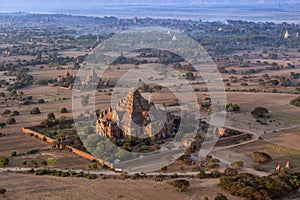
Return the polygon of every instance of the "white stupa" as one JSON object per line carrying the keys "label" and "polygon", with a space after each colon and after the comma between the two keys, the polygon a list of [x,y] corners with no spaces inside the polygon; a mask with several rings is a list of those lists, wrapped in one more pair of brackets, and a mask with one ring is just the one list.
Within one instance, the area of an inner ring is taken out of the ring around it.
{"label": "white stupa", "polygon": [[175,34],[172,39],[172,41],[176,41],[177,39]]}
{"label": "white stupa", "polygon": [[289,38],[289,34],[287,30],[284,36],[285,39]]}
{"label": "white stupa", "polygon": [[281,165],[280,167],[279,163],[275,169],[277,172],[280,172],[281,168]]}

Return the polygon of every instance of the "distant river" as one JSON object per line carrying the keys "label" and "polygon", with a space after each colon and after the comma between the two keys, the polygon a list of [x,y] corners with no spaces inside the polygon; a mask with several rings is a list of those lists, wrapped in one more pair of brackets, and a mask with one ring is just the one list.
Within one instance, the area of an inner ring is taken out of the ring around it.
{"label": "distant river", "polygon": [[270,21],[277,23],[286,22],[300,24],[300,5],[289,6],[285,5],[285,6],[274,5],[271,7],[267,5],[247,6],[230,6],[226,5],[218,6],[205,6],[197,4],[195,5],[171,5],[167,4],[157,5],[121,5],[108,5],[88,7],[86,6],[67,8],[63,6],[60,8],[47,8],[49,9],[41,8],[0,8],[0,11],[19,11],[39,13],[45,13],[68,14],[72,15],[95,16],[103,17],[104,16],[115,16],[121,18],[132,18],[136,16],[143,18],[147,17],[156,18],[168,18],[187,19],[207,21],[245,20],[248,21],[261,22]]}

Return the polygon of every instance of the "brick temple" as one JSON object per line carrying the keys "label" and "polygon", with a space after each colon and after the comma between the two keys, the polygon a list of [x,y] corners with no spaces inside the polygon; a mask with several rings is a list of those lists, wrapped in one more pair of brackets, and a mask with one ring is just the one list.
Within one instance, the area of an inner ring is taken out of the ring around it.
{"label": "brick temple", "polygon": [[129,138],[152,137],[154,136],[158,139],[164,139],[171,138],[176,129],[175,119],[179,120],[179,117],[177,117],[168,112],[166,112],[156,108],[153,103],[150,102],[143,97],[138,90],[134,89],[129,91],[128,95],[123,99],[119,101],[117,105],[114,109],[110,108],[100,113],[100,114],[97,120],[96,129],[97,133],[101,135],[109,138],[124,139]]}

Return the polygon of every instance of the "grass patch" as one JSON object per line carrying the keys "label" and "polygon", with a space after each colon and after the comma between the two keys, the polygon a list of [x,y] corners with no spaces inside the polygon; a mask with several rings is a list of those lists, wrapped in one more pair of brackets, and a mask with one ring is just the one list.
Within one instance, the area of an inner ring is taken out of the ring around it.
{"label": "grass patch", "polygon": [[286,153],[294,155],[299,155],[300,157],[300,151],[296,150],[286,147],[280,146],[281,145],[270,144],[266,144],[266,147],[268,147],[276,151],[277,152],[282,153]]}

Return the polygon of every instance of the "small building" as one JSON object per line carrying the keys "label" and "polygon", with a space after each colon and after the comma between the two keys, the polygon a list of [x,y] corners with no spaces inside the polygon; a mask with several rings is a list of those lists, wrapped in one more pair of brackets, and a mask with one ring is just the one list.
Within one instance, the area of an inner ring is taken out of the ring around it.
{"label": "small building", "polygon": [[87,75],[86,79],[82,81],[82,85],[86,85],[85,86],[89,85],[93,85],[97,84],[97,86],[100,80],[101,82],[101,80],[96,73],[94,69],[92,69],[90,73],[90,74]]}
{"label": "small building", "polygon": [[74,77],[75,76],[71,75],[67,70],[65,75],[61,75],[57,76],[56,80],[57,84],[56,85],[60,86],[69,87],[74,81]]}

